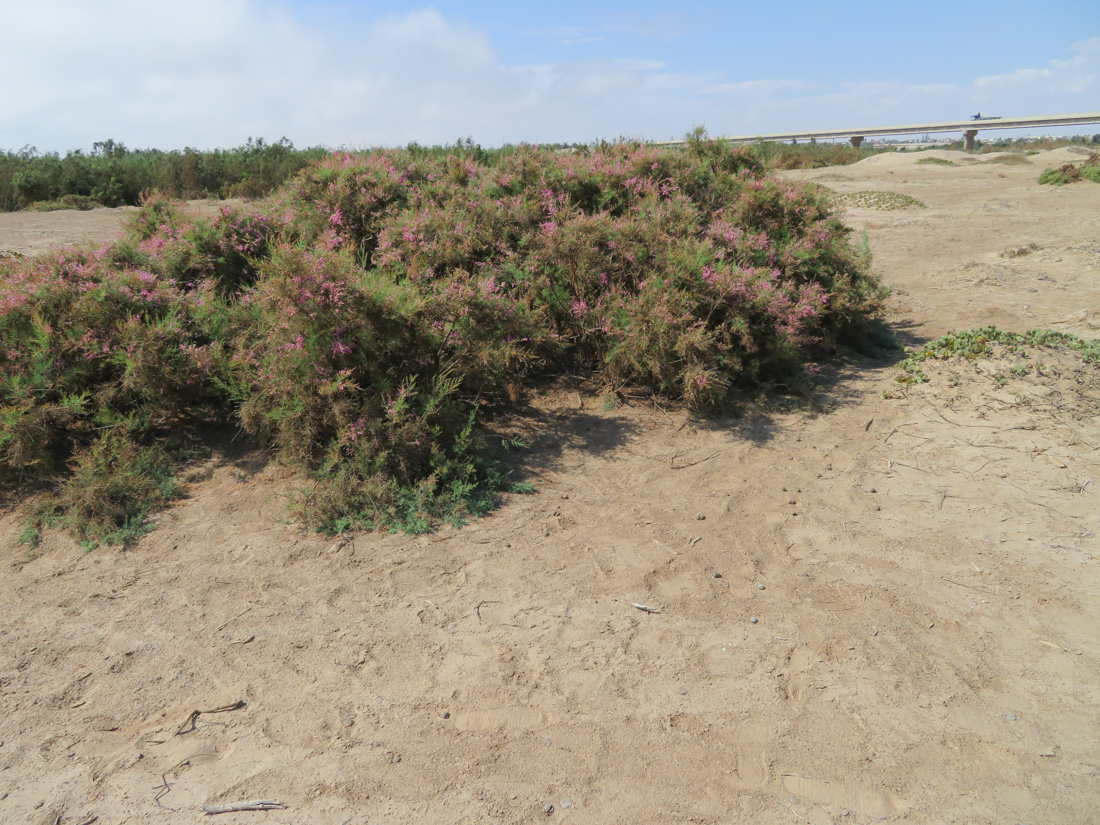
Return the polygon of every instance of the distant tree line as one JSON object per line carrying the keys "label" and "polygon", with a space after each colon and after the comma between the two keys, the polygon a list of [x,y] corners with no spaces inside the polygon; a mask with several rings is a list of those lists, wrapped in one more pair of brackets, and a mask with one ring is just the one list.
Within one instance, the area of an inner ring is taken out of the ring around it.
{"label": "distant tree line", "polygon": [[226,150],[200,151],[189,147],[182,150],[128,149],[123,143],[110,140],[94,143],[91,152],[40,153],[31,145],[17,152],[0,152],[0,211],[51,207],[90,208],[96,205],[110,206],[137,205],[143,192],[155,190],[174,198],[258,198],[276,189],[298,171],[330,153],[322,147],[298,150],[286,137],[274,143],[250,138],[242,147]]}
{"label": "distant tree line", "polygon": [[[31,145],[16,152],[0,151],[0,211],[106,207],[140,204],[143,193],[155,191],[175,199],[216,198],[259,198],[274,192],[299,171],[331,153],[322,146],[299,150],[286,137],[274,143],[251,138],[241,147],[226,150],[200,151],[189,147],[182,150],[131,149],[113,139],[94,143],[90,152],[40,153]],[[846,144],[818,144],[812,141],[802,144],[760,143],[750,148],[771,168],[807,168],[849,164],[888,149],[871,146],[856,150]],[[414,157],[424,159],[454,155],[492,166],[521,148],[513,144],[486,150],[467,137],[450,145],[425,146],[411,142],[405,149]],[[1038,142],[1006,139],[977,145],[986,150],[1012,148],[1043,149],[1070,143],[1100,144],[1100,135],[1053,139]],[[593,151],[608,146],[604,141],[587,146],[582,144],[550,144],[541,148],[567,153]]]}

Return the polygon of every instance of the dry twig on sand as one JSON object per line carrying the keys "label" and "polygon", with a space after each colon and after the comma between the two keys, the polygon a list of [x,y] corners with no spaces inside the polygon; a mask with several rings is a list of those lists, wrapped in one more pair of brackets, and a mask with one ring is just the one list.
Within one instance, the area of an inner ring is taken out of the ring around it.
{"label": "dry twig on sand", "polygon": [[246,706],[245,701],[239,700],[231,704],[212,709],[204,710],[196,710],[192,711],[187,720],[184,721],[177,730],[174,735],[181,735],[195,730],[198,717],[203,714],[207,714],[227,712],[237,710]]}
{"label": "dry twig on sand", "polygon": [[287,806],[279,801],[271,799],[263,799],[261,800],[253,800],[218,806],[203,806],[203,810],[205,814],[210,815],[233,812],[273,810],[285,809]]}
{"label": "dry twig on sand", "polygon": [[234,616],[225,622],[217,628],[215,632],[220,632],[231,623],[237,619],[244,615],[252,609],[251,604],[249,607]]}
{"label": "dry twig on sand", "polygon": [[637,609],[650,614],[659,614],[663,612],[659,606],[649,606],[637,603],[627,601],[625,603]]}

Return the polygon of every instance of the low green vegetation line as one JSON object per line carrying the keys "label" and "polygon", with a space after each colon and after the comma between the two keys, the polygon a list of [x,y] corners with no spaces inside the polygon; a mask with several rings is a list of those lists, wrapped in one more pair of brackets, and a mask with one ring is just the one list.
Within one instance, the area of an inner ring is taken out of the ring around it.
{"label": "low green vegetation line", "polygon": [[378,528],[418,531],[476,516],[496,505],[502,494],[531,490],[509,478],[488,448],[479,422],[485,410],[511,405],[536,383],[569,372],[595,376],[610,390],[635,387],[705,412],[721,409],[732,388],[798,382],[808,366],[862,340],[881,313],[885,291],[870,271],[869,254],[853,245],[829,192],[771,178],[757,154],[694,135],[683,149],[658,149],[635,143],[606,144],[565,153],[525,145],[488,157],[476,146],[329,154],[303,169],[262,206],[227,206],[209,220],[191,218],[164,196],[147,195],[118,242],[58,251],[33,259],[0,258],[0,484],[16,495],[35,495],[25,540],[32,544],[47,526],[67,530],[87,545],[131,542],[151,527],[154,514],[184,492],[179,472],[215,427],[241,428],[310,479],[294,504],[301,520],[326,532]]}

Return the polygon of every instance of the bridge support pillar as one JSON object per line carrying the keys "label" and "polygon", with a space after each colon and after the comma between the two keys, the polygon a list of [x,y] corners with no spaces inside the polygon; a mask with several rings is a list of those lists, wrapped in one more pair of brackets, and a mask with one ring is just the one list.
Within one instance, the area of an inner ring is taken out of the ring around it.
{"label": "bridge support pillar", "polygon": [[977,133],[977,129],[972,129],[964,132],[965,144],[965,151],[970,152],[974,151],[974,144]]}
{"label": "bridge support pillar", "polygon": [[850,142],[853,148],[858,149],[861,147],[862,142],[864,138],[863,136],[850,136]]}

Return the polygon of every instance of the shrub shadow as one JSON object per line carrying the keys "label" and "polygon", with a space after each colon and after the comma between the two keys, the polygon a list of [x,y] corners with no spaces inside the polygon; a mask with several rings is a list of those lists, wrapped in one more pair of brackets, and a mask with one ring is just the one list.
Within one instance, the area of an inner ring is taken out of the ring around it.
{"label": "shrub shadow", "polygon": [[907,357],[906,349],[917,349],[930,339],[915,333],[915,324],[907,320],[879,325],[860,350],[848,349],[824,364],[813,380],[804,386],[745,392],[733,398],[734,413],[710,418],[696,417],[692,424],[701,429],[726,432],[731,439],[742,439],[758,445],[768,443],[785,425],[779,420],[782,415],[798,414],[811,419],[833,412],[840,407],[856,405],[867,397],[865,380],[885,377],[896,371],[897,365]]}
{"label": "shrub shadow", "polygon": [[592,407],[601,403],[599,398],[577,389],[565,394],[556,389],[533,396],[535,401],[520,402],[485,418],[485,431],[491,456],[510,472],[514,480],[524,480],[550,470],[560,470],[569,453],[606,454],[626,445],[640,426],[622,416],[593,412]]}

